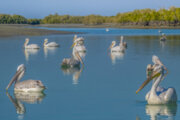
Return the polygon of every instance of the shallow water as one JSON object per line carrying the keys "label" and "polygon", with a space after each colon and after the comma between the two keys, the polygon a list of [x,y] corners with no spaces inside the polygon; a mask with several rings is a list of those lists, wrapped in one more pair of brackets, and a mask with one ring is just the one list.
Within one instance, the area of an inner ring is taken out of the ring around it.
{"label": "shallow water", "polygon": [[[117,119],[130,120],[135,119],[139,120],[150,119],[176,119],[180,118],[180,113],[178,112],[180,105],[179,100],[176,106],[153,106],[147,105],[144,97],[151,87],[151,84],[147,85],[140,93],[136,94],[134,93],[146,78],[146,65],[152,63],[152,55],[158,55],[169,70],[169,73],[162,83],[162,86],[167,87],[173,86],[176,90],[178,97],[180,92],[179,70],[180,66],[180,34],[179,30],[161,30],[168,35],[168,40],[164,43],[160,43],[158,34],[158,30],[154,29],[139,30],[133,29],[129,31],[125,32],[126,30],[113,29],[114,31],[105,32],[105,29],[92,29],[88,32],[89,29],[80,28],[72,29],[64,29],[70,31],[85,32],[89,34],[79,34],[85,38],[85,44],[87,51],[83,60],[85,64],[84,68],[66,71],[61,69],[60,65],[64,57],[71,57],[72,50],[70,48],[72,44],[73,35],[62,35],[40,36],[30,37],[30,43],[35,43],[41,45],[41,49],[37,51],[25,51],[22,48],[24,41],[27,36],[22,37],[0,38],[0,62],[1,66],[0,69],[1,73],[0,86],[1,95],[0,93],[0,119],[26,119],[37,120],[41,119],[45,120],[54,119],[63,119],[82,120],[87,119],[91,120],[100,119]],[[6,94],[5,88],[15,73],[18,65],[23,63],[26,67],[26,73],[23,79],[24,80],[32,78],[41,80],[47,87],[43,94],[14,94],[12,86]],[[121,35],[124,35],[124,40],[128,43],[128,48],[124,54],[112,55],[108,52],[108,48],[112,40],[119,42]],[[50,41],[54,41],[60,44],[60,48],[47,50],[42,49],[43,39],[47,37]],[[54,29],[62,30],[63,29],[53,28]]]}

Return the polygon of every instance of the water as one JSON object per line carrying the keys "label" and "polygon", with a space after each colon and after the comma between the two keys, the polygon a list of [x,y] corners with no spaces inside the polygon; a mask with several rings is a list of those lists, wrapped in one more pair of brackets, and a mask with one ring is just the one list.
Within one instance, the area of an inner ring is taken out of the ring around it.
{"label": "water", "polygon": [[[130,35],[129,31],[124,33],[124,40],[128,43],[128,48],[124,54],[116,55],[112,55],[108,52],[108,48],[112,40],[119,41],[122,34],[119,33],[117,28],[112,34],[103,31],[96,35],[96,31],[102,31],[102,29],[90,29],[91,31],[87,34],[81,34],[85,39],[85,45],[87,49],[84,60],[85,65],[84,68],[72,70],[68,74],[68,71],[63,71],[60,66],[60,65],[64,57],[71,57],[71,51],[70,47],[72,44],[73,35],[62,35],[40,36],[30,37],[30,43],[35,43],[41,45],[41,49],[37,51],[24,51],[22,47],[24,40],[27,36],[22,37],[0,38],[0,62],[1,66],[0,69],[1,73],[0,88],[1,93],[0,96],[0,119],[4,119],[9,120],[13,119],[37,120],[41,119],[46,120],[53,119],[84,120],[84,119],[93,120],[102,119],[100,120],[118,119],[126,120],[139,119],[161,119],[176,119],[180,118],[180,113],[178,112],[180,105],[179,100],[176,106],[151,106],[147,104],[144,98],[151,86],[151,83],[147,86],[139,93],[135,95],[135,92],[146,78],[145,68],[147,64],[152,63],[152,55],[154,54],[158,55],[165,65],[168,67],[169,73],[166,78],[162,83],[162,86],[167,87],[173,86],[176,90],[178,97],[180,92],[179,82],[180,54],[180,35],[177,34],[179,30],[163,30],[163,32],[169,31],[168,40],[164,43],[160,43],[157,31],[156,29],[142,30],[138,35],[134,36]],[[44,92],[44,94],[14,94],[12,86],[6,94],[5,88],[15,73],[18,65],[23,63],[26,67],[26,72],[23,80],[30,79],[30,78],[42,81],[47,88]],[[60,48],[48,50],[44,50],[42,47],[43,41],[47,37],[50,41],[54,41],[60,44]],[[71,31],[83,31],[87,32],[89,29],[79,28],[75,29],[65,29]],[[140,30],[130,29],[134,33],[138,33]],[[109,32],[113,32],[110,28]]]}

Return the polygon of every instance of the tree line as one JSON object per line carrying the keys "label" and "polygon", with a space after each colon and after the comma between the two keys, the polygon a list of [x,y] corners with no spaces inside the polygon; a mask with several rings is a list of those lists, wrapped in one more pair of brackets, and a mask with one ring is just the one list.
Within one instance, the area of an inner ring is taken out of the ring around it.
{"label": "tree line", "polygon": [[12,15],[0,14],[0,24],[61,24],[66,24],[71,23],[76,24],[97,25],[105,23],[115,23],[125,25],[142,25],[146,26],[153,25],[172,25],[177,26],[175,25],[180,25],[180,8],[172,7],[168,8],[170,9],[161,9],[157,10],[151,9],[145,9],[130,11],[132,12],[119,13],[115,16],[106,16],[96,15],[80,16],[60,15],[56,14],[58,13],[52,14],[51,14],[42,19],[28,19],[20,15]]}

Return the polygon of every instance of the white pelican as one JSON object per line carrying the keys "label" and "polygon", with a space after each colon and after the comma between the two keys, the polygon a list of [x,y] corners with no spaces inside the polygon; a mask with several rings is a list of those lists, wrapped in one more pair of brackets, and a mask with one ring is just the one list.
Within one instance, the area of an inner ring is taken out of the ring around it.
{"label": "white pelican", "polygon": [[165,34],[163,33],[162,32],[160,39],[160,41],[166,41],[166,39],[167,39]]}
{"label": "white pelican", "polygon": [[142,89],[153,79],[154,79],[154,81],[152,85],[151,89],[146,95],[146,99],[149,105],[150,104],[161,104],[176,103],[177,99],[177,97],[176,92],[174,88],[169,88],[165,89],[165,88],[159,86],[160,82],[164,79],[165,75],[165,70],[167,71],[166,74],[168,73],[167,69],[162,63],[157,56],[153,55],[152,60],[154,64],[153,66],[148,65],[148,69],[150,69],[150,72],[153,72],[149,74],[147,79],[136,92],[137,93]]}
{"label": "white pelican", "polygon": [[61,65],[62,68],[67,68],[80,67],[80,62],[83,66],[84,64],[77,50],[75,49],[73,49],[72,58],[64,58]]}
{"label": "white pelican", "polygon": [[24,48],[27,49],[39,49],[40,47],[36,44],[29,44],[28,46],[29,40],[29,38],[26,38],[24,45]]}
{"label": "white pelican", "polygon": [[[82,52],[86,52],[86,49],[84,45],[81,45],[77,43],[79,42],[74,42],[72,46],[70,47],[77,50],[75,51]],[[73,49],[73,51],[74,51],[74,50]]]}
{"label": "white pelican", "polygon": [[106,32],[109,32],[109,30],[110,29],[106,28]]}
{"label": "white pelican", "polygon": [[55,43],[57,42],[52,42],[48,43],[48,39],[46,39],[48,38],[44,39],[44,45],[43,43],[44,47],[59,47],[59,44]]}
{"label": "white pelican", "polygon": [[116,41],[112,41],[112,43],[109,48],[110,48],[111,52],[124,52],[125,50],[125,48],[124,47],[119,45],[118,46],[114,46],[116,45]]}
{"label": "white pelican", "polygon": [[9,88],[13,83],[14,82],[15,82],[14,89],[15,92],[42,92],[45,88],[45,87],[40,80],[27,80],[20,82],[21,78],[23,77],[25,72],[25,68],[24,64],[22,64],[18,66],[16,73],[8,85],[6,89],[7,91]]}

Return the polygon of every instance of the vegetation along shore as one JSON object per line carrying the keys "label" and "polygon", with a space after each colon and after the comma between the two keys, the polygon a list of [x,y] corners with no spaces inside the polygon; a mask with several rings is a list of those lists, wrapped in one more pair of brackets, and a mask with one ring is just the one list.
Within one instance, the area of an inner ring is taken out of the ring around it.
{"label": "vegetation along shore", "polygon": [[172,7],[168,8],[170,9],[161,9],[157,10],[151,9],[145,9],[130,11],[132,12],[118,13],[117,15],[113,16],[90,15],[86,16],[76,16],[64,15],[60,15],[56,13],[45,17],[42,19],[28,19],[20,15],[14,15],[0,14],[0,24],[29,24],[33,25],[42,24],[83,24],[87,26],[96,25],[103,25],[110,24],[116,26],[118,25],[119,27],[124,26],[126,27],[131,26],[135,27],[149,26],[159,27],[163,26],[168,27],[175,27],[180,26],[180,8]]}

